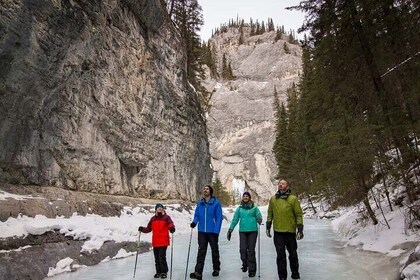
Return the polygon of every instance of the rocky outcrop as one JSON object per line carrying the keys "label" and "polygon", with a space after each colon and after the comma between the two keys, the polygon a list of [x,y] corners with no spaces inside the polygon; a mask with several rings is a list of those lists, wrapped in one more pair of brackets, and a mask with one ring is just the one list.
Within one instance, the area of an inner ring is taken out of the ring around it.
{"label": "rocky outcrop", "polygon": [[48,274],[50,268],[54,268],[59,261],[68,258],[72,259],[71,269],[75,270],[78,267],[95,265],[106,259],[115,257],[120,249],[124,249],[127,252],[147,252],[150,248],[150,243],[141,242],[138,249],[136,242],[116,242],[112,241],[104,243],[100,249],[90,253],[81,251],[84,240],[74,240],[70,237],[67,237],[57,232],[51,231],[41,235],[36,236],[30,235],[25,238],[17,238],[4,240],[0,240],[0,264],[0,280],[18,280],[25,279],[40,280],[45,278]]}
{"label": "rocky outcrop", "polygon": [[[10,198],[0,199],[0,222],[5,222],[9,217],[16,218],[20,215],[24,216],[33,217],[40,215],[50,218],[54,218],[58,216],[66,217],[70,217],[75,213],[82,216],[90,214],[95,214],[104,217],[120,216],[122,211],[125,206],[132,207],[137,207],[140,203],[144,209],[148,209],[148,204],[152,209],[157,202],[162,202],[161,200],[141,198],[135,198],[124,196],[97,194],[86,192],[75,191],[52,187],[4,185],[0,190],[0,197],[5,191],[9,194],[18,195],[17,199]],[[176,203],[181,205],[185,209],[190,209],[189,203],[181,202],[177,200],[166,200],[164,204],[171,203]]]}
{"label": "rocky outcrop", "polygon": [[[226,54],[227,62],[231,64],[235,79],[231,81],[224,81],[208,79],[206,86],[213,94],[211,100],[211,111],[208,117],[208,125],[212,165],[223,185],[231,192],[237,192],[241,185],[253,193],[256,200],[265,203],[277,188],[273,185],[274,178],[277,174],[276,165],[272,149],[275,137],[273,101],[273,94],[275,86],[282,102],[286,102],[286,90],[294,82],[298,82],[298,75],[301,68],[301,49],[298,45],[288,43],[286,34],[282,39],[275,41],[275,31],[268,32],[261,35],[249,36],[249,27],[244,27],[244,43],[239,45],[239,32],[237,28],[228,28],[226,32],[217,34],[210,39],[211,44],[216,52],[219,69],[221,68],[223,54]],[[291,53],[287,53],[283,44],[287,45],[287,50]]]}
{"label": "rocky outcrop", "polygon": [[45,185],[81,191],[141,197],[195,199],[199,187],[210,180],[211,172],[205,121],[195,92],[189,87],[185,77],[185,55],[182,51],[180,38],[166,12],[163,2],[142,0],[116,0],[94,1],[79,0],[65,1],[42,0],[38,1],[4,0],[0,8],[0,183]]}

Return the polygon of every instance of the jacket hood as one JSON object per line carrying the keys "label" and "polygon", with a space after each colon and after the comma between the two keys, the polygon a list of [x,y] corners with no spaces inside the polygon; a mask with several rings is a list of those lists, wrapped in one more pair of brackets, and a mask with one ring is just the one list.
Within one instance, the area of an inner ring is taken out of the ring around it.
{"label": "jacket hood", "polygon": [[247,201],[249,202],[244,202],[242,199],[240,207],[244,208],[245,209],[250,209],[254,207],[254,202],[251,200]]}
{"label": "jacket hood", "polygon": [[216,198],[212,196],[211,197],[207,203],[204,197],[200,200],[200,202],[198,203],[207,204],[205,203],[212,204],[216,201]]}
{"label": "jacket hood", "polygon": [[279,191],[277,191],[275,195],[277,197],[275,198],[279,198],[288,199],[286,198],[290,195],[291,191],[290,189],[287,189],[286,192],[283,193]]}
{"label": "jacket hood", "polygon": [[160,212],[155,212],[155,216],[158,217],[162,217],[166,215],[166,211],[161,212],[159,213]]}

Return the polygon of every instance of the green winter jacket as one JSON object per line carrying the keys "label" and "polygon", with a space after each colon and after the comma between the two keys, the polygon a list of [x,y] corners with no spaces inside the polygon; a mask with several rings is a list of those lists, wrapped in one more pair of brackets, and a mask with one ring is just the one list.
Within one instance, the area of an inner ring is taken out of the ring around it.
{"label": "green winter jacket", "polygon": [[236,210],[229,229],[232,232],[239,221],[239,232],[248,232],[257,231],[258,229],[257,222],[257,218],[262,220],[262,216],[260,211],[258,207],[250,200],[247,204],[243,203],[239,206]]}
{"label": "green winter jacket", "polygon": [[268,208],[267,221],[267,225],[272,224],[275,232],[287,232],[296,233],[296,225],[303,225],[303,213],[298,199],[295,195],[291,195],[290,191],[285,195],[281,196],[277,194],[270,199]]}

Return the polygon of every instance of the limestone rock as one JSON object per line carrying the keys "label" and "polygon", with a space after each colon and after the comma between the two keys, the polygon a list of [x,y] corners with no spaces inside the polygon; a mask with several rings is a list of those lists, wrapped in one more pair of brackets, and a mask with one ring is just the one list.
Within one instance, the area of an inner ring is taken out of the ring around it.
{"label": "limestone rock", "polygon": [[[300,46],[288,43],[285,34],[283,39],[275,41],[275,32],[268,32],[261,35],[249,37],[249,28],[244,28],[245,39],[243,45],[238,45],[239,37],[238,28],[228,28],[227,32],[216,35],[209,40],[217,55],[217,65],[220,72],[223,54],[231,65],[235,79],[231,81],[216,80],[208,78],[205,83],[209,91],[213,93],[211,100],[211,110],[208,117],[208,125],[212,165],[223,185],[231,192],[235,191],[234,180],[244,181],[245,188],[253,193],[253,198],[261,202],[266,202],[276,190],[274,178],[277,174],[276,165],[272,149],[275,138],[274,110],[272,105],[274,100],[273,94],[275,86],[282,102],[286,102],[286,90],[294,82],[298,82],[298,75],[301,68],[301,50]],[[286,53],[283,46],[286,42],[291,53]]]}
{"label": "limestone rock", "polygon": [[46,185],[82,191],[142,197],[195,199],[199,188],[210,180],[211,174],[205,119],[198,103],[197,95],[188,85],[185,78],[185,55],[181,49],[182,43],[172,23],[169,19],[162,1],[132,0],[122,0],[86,1],[82,0],[64,1],[47,0],[39,1],[5,0],[0,7],[0,183]]}

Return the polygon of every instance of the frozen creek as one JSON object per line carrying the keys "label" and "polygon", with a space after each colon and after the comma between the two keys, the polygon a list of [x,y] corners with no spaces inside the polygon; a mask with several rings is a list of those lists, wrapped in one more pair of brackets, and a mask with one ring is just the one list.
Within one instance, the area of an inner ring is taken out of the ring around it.
{"label": "frozen creek", "polygon": [[[305,219],[305,238],[298,242],[298,249],[301,279],[308,280],[398,280],[398,265],[396,261],[383,255],[345,247],[339,242],[336,234],[332,231],[328,222],[320,220]],[[208,249],[204,272],[203,279],[236,280],[241,279],[250,279],[247,274],[240,271],[241,263],[239,256],[239,239],[237,227],[232,235],[230,243],[226,238],[227,227],[223,229],[219,238],[219,245],[222,265],[220,277],[211,277],[212,270],[210,248]],[[61,280],[76,279],[80,280],[105,279],[110,280],[133,279],[135,256],[108,262],[91,267],[80,269],[76,272],[59,275],[48,279]],[[263,226],[261,226],[261,236],[260,240],[261,246],[261,270],[254,279],[258,279],[260,273],[260,279],[269,280],[278,279],[276,265],[276,255],[273,240],[267,237]],[[186,261],[190,235],[174,235],[173,280],[183,280],[185,276]],[[155,272],[153,252],[139,254],[137,268],[136,279],[152,279]],[[197,250],[197,234],[195,229],[192,238],[188,274],[194,270]],[[168,266],[171,262],[171,250],[169,246],[167,253]],[[290,280],[290,269],[288,273]]]}

